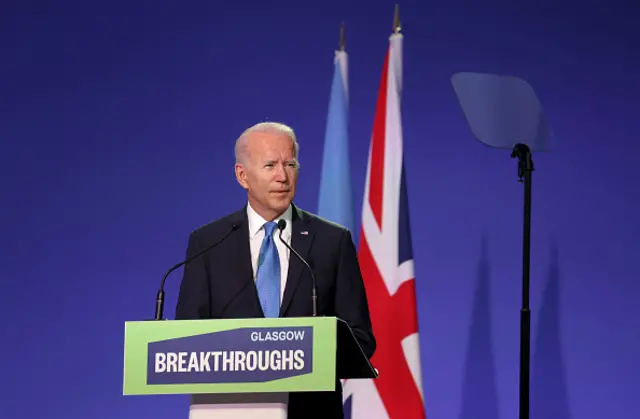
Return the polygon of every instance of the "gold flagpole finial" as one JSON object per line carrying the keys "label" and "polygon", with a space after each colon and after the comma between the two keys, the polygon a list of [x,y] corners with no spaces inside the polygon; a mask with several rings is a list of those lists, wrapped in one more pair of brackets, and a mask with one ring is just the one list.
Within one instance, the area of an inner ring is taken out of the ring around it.
{"label": "gold flagpole finial", "polygon": [[341,22],[340,29],[340,36],[339,43],[340,51],[345,51],[346,45],[345,30],[344,26],[344,22]]}
{"label": "gold flagpole finial", "polygon": [[397,4],[396,3],[394,13],[393,30],[395,34],[400,33],[401,29],[401,25],[399,15],[399,5]]}

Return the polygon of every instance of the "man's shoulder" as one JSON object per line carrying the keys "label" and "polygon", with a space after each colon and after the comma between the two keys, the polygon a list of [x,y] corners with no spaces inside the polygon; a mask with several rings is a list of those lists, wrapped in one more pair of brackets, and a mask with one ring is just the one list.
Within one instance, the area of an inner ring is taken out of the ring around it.
{"label": "man's shoulder", "polygon": [[322,231],[334,235],[342,237],[343,235],[352,233],[346,227],[342,225],[322,217],[317,214],[313,213],[309,211],[298,208],[298,210],[309,223],[311,223],[316,231]]}
{"label": "man's shoulder", "polygon": [[227,231],[229,229],[239,225],[242,221],[243,209],[223,216],[208,222],[193,229],[192,234],[201,237],[216,236]]}

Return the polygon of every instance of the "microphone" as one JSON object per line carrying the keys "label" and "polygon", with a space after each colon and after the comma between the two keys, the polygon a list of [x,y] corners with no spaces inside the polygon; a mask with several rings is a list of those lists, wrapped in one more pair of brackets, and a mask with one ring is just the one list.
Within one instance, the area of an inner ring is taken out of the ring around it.
{"label": "microphone", "polygon": [[281,241],[301,262],[308,268],[312,278],[312,304],[313,316],[316,317],[317,315],[317,300],[316,281],[314,273],[312,269],[305,259],[287,243],[282,237],[282,233],[286,226],[286,220],[280,219],[277,224],[279,231],[280,229],[279,237]]}
{"label": "microphone", "polygon": [[214,243],[198,253],[194,255],[175,265],[168,270],[162,279],[160,287],[156,297],[155,320],[163,320],[164,298],[164,288],[165,282],[170,273],[184,265],[201,256],[215,247],[222,242],[234,231],[238,228],[238,224],[233,224],[229,230],[224,236]]}

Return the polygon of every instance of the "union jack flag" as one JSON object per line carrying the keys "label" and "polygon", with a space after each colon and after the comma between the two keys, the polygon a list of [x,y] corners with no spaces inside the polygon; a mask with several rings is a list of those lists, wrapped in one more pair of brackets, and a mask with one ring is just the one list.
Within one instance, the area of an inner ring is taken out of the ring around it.
{"label": "union jack flag", "polygon": [[377,348],[371,363],[379,370],[379,378],[375,380],[349,380],[344,382],[345,417],[352,419],[426,419],[422,386],[414,271],[405,174],[403,160],[403,141],[400,106],[402,82],[402,33],[395,33],[391,36],[383,68],[375,114],[372,138],[369,152],[358,256],[367,292]]}

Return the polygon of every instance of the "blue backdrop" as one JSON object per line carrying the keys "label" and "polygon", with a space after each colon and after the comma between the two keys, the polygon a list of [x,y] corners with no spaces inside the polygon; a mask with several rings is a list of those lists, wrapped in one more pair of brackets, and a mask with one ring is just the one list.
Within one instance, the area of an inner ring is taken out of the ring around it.
{"label": "blue backdrop", "polygon": [[[123,322],[152,317],[156,289],[164,271],[183,257],[190,230],[242,206],[245,198],[233,175],[233,142],[243,129],[263,119],[278,120],[292,124],[300,137],[302,169],[297,204],[316,211],[327,104],[340,21],[345,20],[350,65],[351,149],[358,226],[367,155],[379,78],[392,24],[393,2],[191,1],[32,2],[3,0],[0,10],[0,105],[1,241],[0,416],[4,418],[186,418],[187,397],[122,397]],[[631,384],[640,374],[637,299],[640,294],[640,223],[637,216],[638,106],[640,63],[636,3],[621,0],[584,2],[559,0],[524,3],[406,0],[399,6],[405,37],[403,109],[407,174],[412,221],[426,407],[430,419],[512,418],[517,416],[522,192],[509,152],[485,148],[471,137],[448,80],[455,71],[499,72],[524,77],[535,87],[559,144],[553,154],[536,155],[533,190],[532,285],[532,411],[535,419],[639,418],[638,387]],[[167,284],[167,315],[173,315],[180,275],[177,271]]]}

